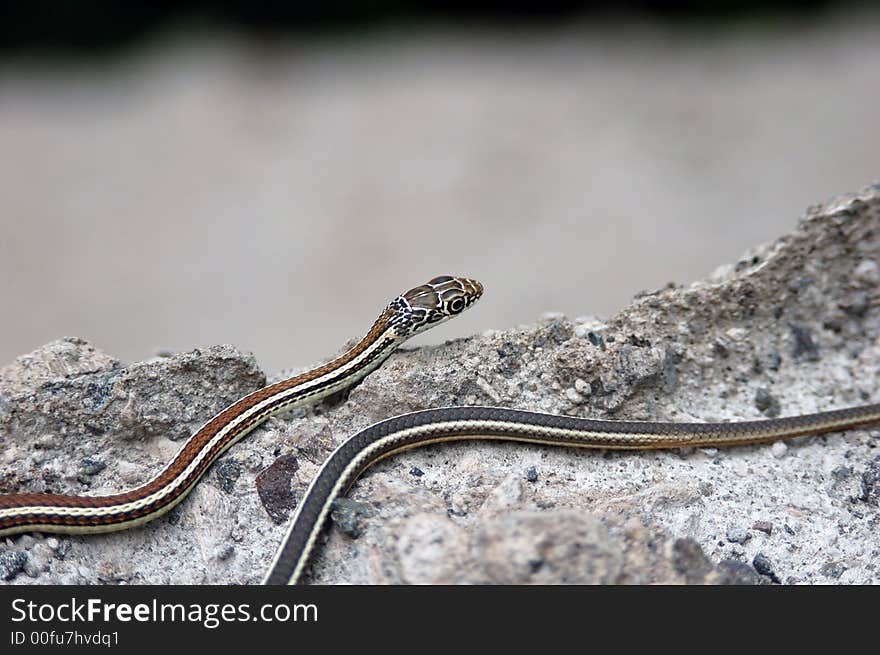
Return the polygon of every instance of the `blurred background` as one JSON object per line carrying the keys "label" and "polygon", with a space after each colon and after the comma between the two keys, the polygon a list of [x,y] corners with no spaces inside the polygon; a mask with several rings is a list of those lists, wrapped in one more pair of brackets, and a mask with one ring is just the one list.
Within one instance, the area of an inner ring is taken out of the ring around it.
{"label": "blurred background", "polygon": [[303,10],[297,4],[209,3],[32,2],[3,5],[0,38],[0,365],[63,334],[81,336],[125,361],[222,342],[253,352],[267,372],[310,365],[335,353],[348,338],[360,336],[391,297],[438,274],[462,274],[483,280],[487,296],[466,315],[419,338],[422,344],[532,322],[545,311],[608,316],[642,290],[701,279],[722,263],[735,263],[745,249],[791,230],[807,206],[880,179],[880,12],[869,5],[823,2],[470,3],[466,11],[431,2],[351,1]]}

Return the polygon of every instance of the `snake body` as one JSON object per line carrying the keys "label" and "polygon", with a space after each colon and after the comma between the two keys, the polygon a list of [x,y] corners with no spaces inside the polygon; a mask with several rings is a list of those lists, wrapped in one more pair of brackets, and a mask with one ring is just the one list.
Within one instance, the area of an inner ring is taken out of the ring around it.
{"label": "snake body", "polygon": [[[489,439],[588,448],[636,450],[701,446],[735,446],[850,429],[880,422],[880,403],[792,417],[728,423],[676,423],[596,420],[495,407],[446,407],[396,416],[366,428],[343,441],[321,466],[297,507],[287,533],[263,582],[270,584],[298,583],[335,498],[346,492],[362,472],[387,456],[427,444],[470,439]],[[375,369],[405,340],[461,313],[480,298],[484,289],[478,281],[442,275],[391,300],[362,340],[342,356],[325,365],[251,393],[220,412],[196,432],[158,475],[132,491],[105,497],[33,493],[0,495],[0,536],[25,532],[91,533],[119,530],[139,525],[166,513],[184,498],[217,457],[272,415],[318,400],[354,384]]]}

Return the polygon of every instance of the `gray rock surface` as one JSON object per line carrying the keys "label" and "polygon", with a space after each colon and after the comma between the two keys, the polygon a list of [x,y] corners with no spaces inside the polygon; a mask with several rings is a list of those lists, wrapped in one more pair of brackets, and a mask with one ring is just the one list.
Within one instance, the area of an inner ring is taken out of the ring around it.
{"label": "gray rock surface", "polygon": [[[880,185],[810,208],[795,232],[757,248],[693,286],[645,291],[625,310],[606,320],[545,315],[539,323],[400,352],[343,399],[269,421],[226,454],[179,507],[146,527],[120,533],[80,537],[21,535],[0,542],[0,577],[9,583],[256,583],[261,578],[284,531],[285,519],[329,450],[353,431],[397,413],[455,404],[492,404],[592,417],[689,421],[720,421],[790,415],[879,400],[880,346]],[[336,509],[307,576],[313,583],[880,583],[880,517],[877,430],[864,429],[772,445],[637,453],[588,451],[513,444],[472,442],[426,447],[386,460],[366,473]],[[226,404],[265,383],[253,359],[228,346],[217,346],[126,366],[80,339],[68,338],[48,344],[0,370],[0,492],[41,491],[99,494],[135,487],[164,465],[189,433]]]}

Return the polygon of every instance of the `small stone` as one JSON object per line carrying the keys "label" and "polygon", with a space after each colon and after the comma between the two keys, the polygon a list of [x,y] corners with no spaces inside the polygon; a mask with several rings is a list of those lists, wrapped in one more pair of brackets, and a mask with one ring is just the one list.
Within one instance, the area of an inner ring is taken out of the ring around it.
{"label": "small stone", "polygon": [[829,562],[822,566],[821,572],[824,576],[835,579],[838,579],[847,569],[846,565],[841,562]]}
{"label": "small stone", "polygon": [[758,553],[754,558],[752,563],[755,570],[760,574],[768,577],[777,584],[781,582],[774,572],[770,560],[762,553]]}
{"label": "small stone", "polygon": [[876,262],[872,259],[864,259],[857,265],[853,271],[854,277],[861,282],[871,286],[876,286],[880,281],[880,271]]}
{"label": "small stone", "polygon": [[236,460],[232,458],[227,458],[218,463],[215,467],[217,477],[220,483],[221,490],[227,493],[232,493],[235,483],[241,474],[242,470],[241,464]]}
{"label": "small stone", "polygon": [[780,411],[780,405],[777,399],[771,395],[768,389],[762,387],[762,388],[757,389],[755,396],[755,406],[766,415],[770,417],[775,417],[779,415]]}
{"label": "small stone", "polygon": [[744,528],[736,526],[728,528],[725,535],[728,542],[742,544],[746,543],[751,537],[748,531]]}
{"label": "small stone", "polygon": [[592,391],[591,385],[581,378],[577,378],[574,383],[574,387],[575,391],[583,396],[587,396],[591,395]]}
{"label": "small stone", "polygon": [[880,501],[880,455],[871,461],[867,466],[861,477],[861,493],[858,500],[868,503],[875,503]]}
{"label": "small stone", "polygon": [[526,473],[526,479],[530,482],[536,482],[538,478],[538,474],[537,470],[535,466],[530,466]]}
{"label": "small stone", "polygon": [[716,568],[717,583],[727,585],[755,585],[760,584],[760,579],[753,569],[746,564],[737,560],[728,559],[720,561]]}
{"label": "small stone", "polygon": [[234,550],[234,545],[228,542],[227,542],[217,547],[215,551],[215,557],[219,560],[223,561],[227,560],[233,556]]}
{"label": "small stone", "polygon": [[27,575],[32,578],[37,578],[44,571],[48,570],[50,561],[53,559],[53,551],[44,543],[37,543],[28,553],[28,559],[24,570]]}
{"label": "small stone", "polygon": [[585,400],[574,388],[568,388],[565,392],[566,398],[572,403],[576,405],[583,404]]}
{"label": "small stone", "polygon": [[93,476],[102,471],[107,467],[106,463],[100,460],[89,458],[84,458],[81,462],[81,470],[84,475]]}
{"label": "small stone", "polygon": [[476,384],[493,403],[500,404],[502,399],[498,394],[484,378],[478,376],[476,379]]}
{"label": "small stone", "polygon": [[361,519],[371,517],[375,515],[375,509],[369,503],[354,501],[344,497],[339,497],[333,501],[331,508],[331,519],[340,530],[353,539],[357,539],[362,534],[363,528]]}
{"label": "small stone", "polygon": [[832,470],[831,475],[834,480],[839,483],[845,481],[852,475],[853,471],[852,467],[844,465],[841,465]]}
{"label": "small stone", "polygon": [[53,550],[57,550],[60,544],[59,540],[54,537],[48,537],[46,540],[46,545]]}
{"label": "small stone", "polygon": [[550,323],[559,321],[563,321],[566,319],[566,315],[561,312],[548,311],[543,313],[539,317],[539,323]]}
{"label": "small stone", "polygon": [[730,352],[729,344],[725,338],[719,336],[719,337],[715,339],[712,345],[713,351],[717,354],[723,359],[729,358]]}
{"label": "small stone", "polygon": [[857,318],[864,317],[870,306],[870,296],[865,292],[855,292],[845,297],[845,298],[837,304],[846,313]]}
{"label": "small stone", "polygon": [[813,340],[812,335],[809,329],[794,325],[790,325],[793,340],[792,351],[794,359],[804,358],[808,361],[819,361],[820,357],[818,348]]}
{"label": "small stone", "polygon": [[779,441],[774,443],[771,447],[771,453],[773,457],[779,459],[783,458],[786,454],[788,450],[787,445],[783,442]]}
{"label": "small stone", "polygon": [[698,485],[698,490],[701,495],[706,497],[711,496],[714,492],[714,485],[710,482],[705,481],[701,481]]}
{"label": "small stone", "polygon": [[753,530],[757,530],[765,533],[769,536],[772,535],[773,529],[773,523],[766,521],[761,521],[759,520],[754,523],[752,527]]}
{"label": "small stone", "polygon": [[17,575],[25,570],[28,560],[28,556],[26,552],[12,551],[2,551],[0,554],[0,578],[6,581],[11,580]]}
{"label": "small stone", "polygon": [[286,521],[290,512],[296,505],[296,499],[291,488],[292,479],[300,467],[297,458],[291,454],[283,454],[268,467],[259,473],[256,478],[256,486],[261,503],[273,522],[280,524]]}
{"label": "small stone", "polygon": [[770,354],[767,358],[767,367],[772,371],[778,371],[781,365],[782,359],[780,354],[775,352]]}
{"label": "small stone", "polygon": [[409,474],[416,477],[421,477],[425,474],[424,473],[420,468],[414,466],[410,469]]}

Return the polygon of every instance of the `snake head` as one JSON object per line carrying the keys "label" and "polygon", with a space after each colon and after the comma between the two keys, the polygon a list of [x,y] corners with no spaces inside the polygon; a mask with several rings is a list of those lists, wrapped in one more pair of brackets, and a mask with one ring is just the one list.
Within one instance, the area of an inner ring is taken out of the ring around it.
{"label": "snake head", "polygon": [[400,337],[407,338],[426,330],[463,312],[482,296],[483,288],[481,283],[472,279],[449,276],[439,276],[398,296],[389,306],[391,321]]}

